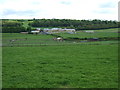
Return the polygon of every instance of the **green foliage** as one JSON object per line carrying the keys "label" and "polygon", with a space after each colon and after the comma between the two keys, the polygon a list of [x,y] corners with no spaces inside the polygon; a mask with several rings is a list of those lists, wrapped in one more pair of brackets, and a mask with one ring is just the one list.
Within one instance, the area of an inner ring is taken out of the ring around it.
{"label": "green foliage", "polygon": [[18,27],[22,25],[22,23],[14,21],[7,21],[2,23],[2,27]]}
{"label": "green foliage", "polygon": [[[26,31],[27,27],[36,28],[36,27],[45,28],[43,27],[52,28],[50,27],[54,28],[52,27],[65,28],[73,28],[79,31],[80,30],[89,30],[91,29],[96,30],[110,28],[116,28],[120,26],[119,23],[120,22],[114,21],[100,20],[94,19],[96,20],[79,20],[63,19],[37,19],[33,18],[35,19],[19,19],[21,20],[13,19],[4,19],[2,20],[3,32],[7,32],[7,30],[11,32],[12,32],[11,29],[15,29],[16,30],[13,30],[16,34],[16,32],[20,32],[19,30],[17,31],[17,30],[20,26],[20,30],[22,26],[23,27],[24,27],[24,29],[22,28],[21,32],[22,31]],[[16,29],[14,28],[12,27],[17,27]]]}
{"label": "green foliage", "polygon": [[30,26],[29,27],[28,26],[26,31],[30,32],[32,30]]}
{"label": "green foliage", "polygon": [[23,23],[16,21],[4,21],[3,19],[2,26],[2,32],[5,33],[18,33],[24,31],[26,31],[25,27],[23,27]]}
{"label": "green foliage", "polygon": [[120,22],[118,22],[118,26],[120,29]]}
{"label": "green foliage", "polygon": [[62,27],[66,28],[64,27],[69,28],[75,28],[77,30],[93,29],[103,29],[110,28],[114,28],[118,27],[118,22],[117,21],[113,21],[101,20],[96,20],[98,19],[92,20],[78,20],[64,19],[35,19],[33,22],[29,23],[30,26],[35,27]]}
{"label": "green foliage", "polygon": [[21,26],[22,27],[2,27],[2,33],[17,33],[26,31],[26,29],[25,28]]}

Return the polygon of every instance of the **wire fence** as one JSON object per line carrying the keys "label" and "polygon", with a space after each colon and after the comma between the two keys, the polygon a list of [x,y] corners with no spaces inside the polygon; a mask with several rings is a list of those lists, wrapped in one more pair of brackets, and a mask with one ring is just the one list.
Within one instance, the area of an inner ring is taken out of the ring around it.
{"label": "wire fence", "polygon": [[2,42],[2,46],[5,47],[12,47],[16,46],[17,47],[21,47],[26,46],[27,47],[36,46],[40,46],[53,45],[62,45],[73,44],[75,44],[70,41],[63,41],[65,40],[61,41],[57,41],[52,39],[3,39]]}
{"label": "wire fence", "polygon": [[40,46],[49,46],[47,45],[52,46],[59,45],[57,46],[66,45],[80,45],[78,44],[83,45],[92,45],[90,44],[94,45],[109,44],[118,44],[118,40],[117,42],[118,38],[117,37],[115,38],[72,38],[64,39],[60,41],[53,39],[57,36],[52,36],[54,35],[47,37],[47,35],[44,36],[40,35],[33,35],[23,34],[25,35],[21,34],[3,34],[2,39],[2,44],[1,42],[0,46],[5,47],[28,47],[37,46],[35,47]]}

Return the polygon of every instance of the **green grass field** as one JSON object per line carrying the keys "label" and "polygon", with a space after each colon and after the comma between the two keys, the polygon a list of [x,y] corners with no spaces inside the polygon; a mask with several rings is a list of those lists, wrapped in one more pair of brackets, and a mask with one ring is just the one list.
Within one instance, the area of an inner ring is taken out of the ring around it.
{"label": "green grass field", "polygon": [[[82,43],[79,41],[75,42],[77,41],[68,41],[67,40],[62,42],[58,42],[53,40],[54,36],[49,35],[37,34],[39,35],[28,34],[12,33],[4,33],[2,37],[3,37],[3,45],[8,46],[15,46],[20,45],[18,46],[25,45],[60,45],[73,44],[84,44],[86,43]],[[113,30],[115,29],[106,29],[106,31],[105,29],[103,33],[103,30],[96,30],[95,33],[88,33],[81,31],[79,31],[75,34],[61,33],[57,33],[55,34],[61,36],[65,39],[70,38],[105,38],[103,37],[107,38],[111,37],[112,38],[118,37],[117,29]],[[111,41],[111,43],[119,43],[116,41]],[[89,42],[89,44],[94,44],[95,42]],[[10,42],[11,40],[15,40],[15,42]],[[105,43],[106,45],[106,42],[102,41],[102,43]],[[97,43],[100,43],[101,45],[101,42],[98,42]]]}
{"label": "green grass field", "polygon": [[92,38],[97,37],[95,38],[106,37],[114,37],[118,36],[118,32],[117,34],[118,30],[118,28],[114,28],[116,29],[108,29],[98,30],[94,30],[94,33],[87,33],[84,31],[90,31],[88,30],[79,31],[75,34],[63,33],[57,33],[57,35],[59,35],[65,38],[71,37],[80,38]]}
{"label": "green grass field", "polygon": [[7,47],[3,48],[3,87],[6,88],[56,88],[54,87],[61,88],[117,88],[118,86],[118,60],[117,49],[118,49],[117,45],[80,45],[72,46],[54,46],[34,47]]}
{"label": "green grass field", "polygon": [[[22,39],[26,38],[31,39],[35,39],[42,38],[44,43],[47,42],[47,45],[42,45],[38,47],[34,46],[34,45],[30,47],[24,46],[26,47],[2,47],[3,51],[2,56],[2,74],[2,81],[3,88],[118,88],[118,41],[103,41],[91,42],[77,43],[69,42],[69,44],[66,42],[54,42],[51,44],[52,41],[44,41],[44,40],[53,38],[53,36],[45,35],[32,35],[16,34],[10,35],[12,34],[3,34],[3,40],[16,39]],[[110,33],[102,32],[101,33],[99,37],[104,37],[105,35],[108,37],[117,37],[118,34],[113,32],[114,33],[108,32]],[[83,32],[84,33],[77,32],[81,34],[75,34],[73,35],[78,35],[78,37],[88,37],[90,36]],[[93,32],[93,37],[95,37],[99,34]],[[66,36],[68,37],[72,37],[70,36],[74,34],[70,34]],[[32,40],[33,43],[38,42]],[[3,41],[3,43],[8,43],[8,41],[6,42]],[[63,34],[64,37],[67,34]],[[55,44],[57,43],[63,43],[61,44]]]}

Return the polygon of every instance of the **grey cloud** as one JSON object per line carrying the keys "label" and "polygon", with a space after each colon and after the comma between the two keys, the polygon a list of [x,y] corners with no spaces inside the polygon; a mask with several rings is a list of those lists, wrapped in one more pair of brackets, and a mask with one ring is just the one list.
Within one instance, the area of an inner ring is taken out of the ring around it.
{"label": "grey cloud", "polygon": [[113,2],[110,2],[102,4],[98,7],[103,8],[114,8],[115,6],[115,4]]}
{"label": "grey cloud", "polygon": [[102,10],[98,10],[94,11],[94,13],[103,14],[110,14],[115,12],[108,10],[104,9],[106,10],[100,9]]}
{"label": "grey cloud", "polygon": [[36,13],[36,11],[28,10],[23,11],[19,11],[8,9],[7,9],[3,11],[3,15],[7,15],[5,16],[10,15],[31,15]]}

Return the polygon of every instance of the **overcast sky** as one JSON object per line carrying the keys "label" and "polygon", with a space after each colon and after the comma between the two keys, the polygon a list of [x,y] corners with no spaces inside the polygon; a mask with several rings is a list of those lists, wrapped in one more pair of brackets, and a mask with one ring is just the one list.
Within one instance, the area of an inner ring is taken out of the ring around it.
{"label": "overcast sky", "polygon": [[94,19],[109,20],[118,20],[118,1],[120,0],[0,0],[0,18],[3,19],[32,19],[34,18],[39,19],[43,18],[50,19],[54,18],[59,19],[78,19],[82,20],[83,19],[90,20]]}

